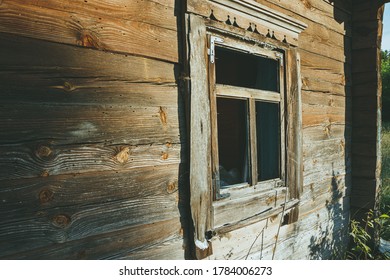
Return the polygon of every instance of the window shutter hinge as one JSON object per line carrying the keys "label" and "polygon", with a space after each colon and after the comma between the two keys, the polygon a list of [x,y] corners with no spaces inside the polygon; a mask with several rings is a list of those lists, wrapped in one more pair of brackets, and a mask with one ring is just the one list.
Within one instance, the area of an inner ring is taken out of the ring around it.
{"label": "window shutter hinge", "polygon": [[210,57],[210,63],[214,64],[215,62],[215,43],[222,43],[224,42],[223,39],[215,36],[210,36],[210,48],[208,50],[208,54]]}

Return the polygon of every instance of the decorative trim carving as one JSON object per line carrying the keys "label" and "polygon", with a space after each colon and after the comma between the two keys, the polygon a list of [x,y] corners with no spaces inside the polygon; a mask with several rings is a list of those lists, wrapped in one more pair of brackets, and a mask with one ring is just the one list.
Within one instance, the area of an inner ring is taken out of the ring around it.
{"label": "decorative trim carving", "polygon": [[210,19],[218,21],[256,33],[294,45],[298,45],[298,36],[307,26],[306,24],[291,17],[260,4],[253,0],[208,0],[204,1],[194,0],[187,0],[187,12],[197,14]]}

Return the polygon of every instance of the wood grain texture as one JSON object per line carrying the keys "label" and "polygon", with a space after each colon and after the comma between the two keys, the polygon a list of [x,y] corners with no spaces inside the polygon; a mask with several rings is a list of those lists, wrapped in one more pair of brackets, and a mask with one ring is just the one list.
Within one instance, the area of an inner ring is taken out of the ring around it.
{"label": "wood grain texture", "polygon": [[34,143],[0,146],[0,176],[1,180],[41,177],[44,173],[48,176],[54,176],[64,174],[78,174],[92,172],[116,171],[120,172],[140,167],[176,164],[180,164],[182,151],[180,145],[167,142],[166,144],[152,144],[135,146],[133,145],[99,145],[95,144],[83,145],[74,144],[74,145],[59,146],[44,142]]}
{"label": "wood grain texture", "polygon": [[206,34],[206,29],[203,19],[195,16],[188,16],[189,32],[189,57],[191,84],[191,134],[190,145],[191,149],[190,164],[191,212],[195,230],[195,240],[202,242],[206,242],[205,232],[212,229],[210,212],[212,199],[211,192],[211,166],[210,115],[210,105],[209,98],[206,59],[207,55]]}
{"label": "wood grain texture", "polygon": [[[174,65],[154,60],[139,57],[110,54],[98,51],[22,38],[1,34],[2,39],[0,45],[2,66],[0,73],[1,85],[2,117],[1,143],[17,143],[40,140],[57,142],[55,144],[110,142],[114,143],[118,141],[136,144],[139,132],[145,136],[143,142],[157,141],[159,133],[165,134],[163,142],[178,143],[180,134],[178,130],[178,97],[175,84]],[[20,77],[24,83],[18,82]]]}
{"label": "wood grain texture", "polygon": [[297,1],[281,0],[255,0],[258,2],[278,11],[297,18],[303,21],[309,20],[315,23],[320,24],[343,35],[345,34],[349,34],[351,30],[351,25],[350,14],[344,11],[340,10],[335,10],[332,6],[327,3],[323,1],[317,1],[301,0]]}
{"label": "wood grain texture", "polygon": [[[223,231],[223,226],[229,226],[236,223],[249,219],[261,214],[269,211],[282,205],[285,201],[286,191],[284,187],[282,188],[276,188],[272,190],[261,193],[257,195],[246,196],[236,199],[227,200],[223,200],[217,201],[213,203],[214,211],[214,225],[216,229],[222,228]],[[239,211],[235,211],[242,205],[246,205]]]}
{"label": "wood grain texture", "polygon": [[[22,218],[25,213],[34,213],[40,210],[59,208],[71,205],[99,204],[101,202],[106,202],[117,201],[123,198],[128,198],[147,197],[154,194],[158,195],[162,195],[176,192],[183,178],[179,178],[179,165],[175,164],[169,165],[143,167],[122,171],[112,171],[100,172],[99,177],[97,172],[79,174],[75,174],[52,176],[19,180],[2,180],[0,192],[2,197],[1,212],[3,216],[7,215],[12,219],[17,219]],[[146,186],[142,187],[146,182],[150,183]]]}
{"label": "wood grain texture", "polygon": [[[153,108],[131,108],[131,105],[123,105],[126,107],[119,110],[109,106],[84,106],[82,107],[43,105],[37,106],[20,105],[16,107],[11,111],[7,110],[8,106],[4,105],[0,105],[0,114],[1,118],[0,125],[2,129],[0,133],[1,144],[12,144],[42,140],[50,142],[54,140],[54,144],[96,143],[125,144],[133,145],[159,143],[179,143],[180,136],[177,109],[159,107]],[[163,114],[165,119],[161,119]]]}
{"label": "wood grain texture", "polygon": [[[40,248],[17,252],[13,252],[8,255],[1,255],[0,259],[40,259],[44,260],[53,259],[57,259],[61,260],[68,259],[88,259],[92,260],[101,259],[142,259],[139,257],[143,252],[143,259],[162,259],[165,255],[154,253],[153,248],[156,252],[165,242],[176,238],[178,244],[183,243],[180,231],[180,224],[178,224],[178,220],[175,218],[149,224],[132,226],[124,229],[102,234],[77,240],[70,242],[54,244]],[[164,252],[169,256],[176,253],[178,258],[184,256],[183,249],[177,248],[173,251],[171,247],[172,252]]]}
{"label": "wood grain texture", "polygon": [[327,58],[317,54],[305,51],[301,51],[300,54],[301,54],[302,76],[305,77],[311,76],[318,77],[322,80],[336,84],[344,85],[350,85],[350,80],[351,74],[348,69],[348,67],[345,67],[344,63]]}
{"label": "wood grain texture", "polygon": [[[91,236],[117,230],[134,225],[169,219],[176,217],[179,221],[177,189],[178,185],[177,176],[178,168],[170,167],[160,168],[141,168],[127,172],[106,174],[102,173],[99,177],[93,176],[68,176],[48,179],[45,183],[41,180],[26,181],[24,185],[18,182],[19,188],[14,188],[11,183],[8,188],[1,190],[4,198],[2,203],[1,242],[2,254],[11,254],[17,245],[27,250],[80,239]],[[145,180],[150,183],[150,187],[145,189]],[[19,192],[20,187],[24,189],[23,193]]]}
{"label": "wood grain texture", "polygon": [[[79,79],[87,78],[90,80],[98,82],[108,81],[129,82],[148,82],[157,84],[168,83],[175,83],[174,68],[174,64],[159,61],[135,56],[116,54],[112,54],[90,49],[81,48],[55,43],[47,42],[0,33],[0,51],[1,74],[8,78],[16,72],[18,75],[38,74],[44,75],[37,81],[43,83],[42,78],[53,79],[53,86],[63,86],[64,90],[71,91],[76,88],[72,87],[72,83],[65,85],[66,79],[70,79],[74,78]],[[55,82],[62,78],[63,84],[56,84]],[[14,86],[23,87],[23,83],[15,83]],[[36,79],[26,80],[31,83]]]}
{"label": "wood grain texture", "polygon": [[[102,50],[148,56],[174,62],[178,61],[177,33],[175,23],[174,11],[172,4],[168,6],[152,1],[141,1],[135,2],[130,5],[122,1],[118,3],[110,3],[106,1],[96,1],[84,2],[68,0],[64,2],[55,0],[39,2],[33,1],[7,1],[2,2],[0,13],[0,32],[4,32],[56,42],[92,48]],[[169,29],[162,27],[161,22],[170,22]],[[140,9],[147,12],[143,16],[139,16]],[[118,10],[120,15],[115,16]],[[167,17],[171,20],[163,20]]]}
{"label": "wood grain texture", "polygon": [[[300,62],[300,57],[296,50],[292,49],[286,53],[287,66],[288,72],[286,76],[287,88],[287,96],[286,105],[287,111],[286,116],[286,130],[287,144],[286,151],[287,185],[289,189],[289,199],[299,199],[301,193],[303,189],[303,172],[302,149],[303,140],[302,137],[302,123],[303,119],[301,89],[301,78],[300,71],[301,67]],[[297,221],[299,212],[297,208],[293,210],[290,222],[294,222]]]}

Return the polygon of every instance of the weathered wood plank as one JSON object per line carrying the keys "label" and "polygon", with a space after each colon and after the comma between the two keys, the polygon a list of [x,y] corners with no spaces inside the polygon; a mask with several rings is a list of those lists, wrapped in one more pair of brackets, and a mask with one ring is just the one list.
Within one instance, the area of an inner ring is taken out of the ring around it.
{"label": "weathered wood plank", "polygon": [[[19,75],[42,75],[38,81],[38,85],[44,82],[42,79],[53,79],[53,82],[45,81],[54,88],[62,89],[68,92],[77,89],[77,84],[73,86],[71,82],[65,83],[70,79],[89,79],[91,82],[96,81],[98,87],[103,81],[112,82],[125,82],[129,83],[144,82],[148,82],[158,84],[168,83],[173,84],[176,82],[173,64],[134,56],[107,53],[90,49],[85,49],[72,46],[19,37],[3,33],[0,33],[0,62],[2,79],[14,81],[5,83],[11,88],[26,87],[34,82],[35,77],[26,81],[27,86],[13,80],[11,75],[16,73]],[[58,84],[59,79],[62,79],[62,83]]]}
{"label": "weathered wood plank", "polygon": [[258,2],[269,7],[286,14],[297,18],[300,20],[305,21],[309,20],[322,25],[341,34],[350,34],[350,25],[351,17],[348,13],[339,10],[336,14],[333,7],[324,2],[320,1],[315,1],[301,0],[297,1],[281,0],[255,0]]}
{"label": "weathered wood plank", "polygon": [[310,126],[303,129],[303,142],[304,144],[313,142],[317,141],[321,141],[331,139],[345,139],[345,138],[350,136],[350,131],[349,133],[350,127],[343,124],[342,124],[323,123],[323,124],[315,126]]}
{"label": "weathered wood plank", "polygon": [[99,145],[95,144],[85,145],[71,145],[61,146],[39,143],[27,143],[29,144],[0,146],[0,180],[39,177],[44,173],[51,176],[63,174],[110,171],[122,171],[140,167],[176,164],[180,163],[182,151],[180,145],[168,143],[163,145],[157,144],[133,146],[129,145]]}
{"label": "weathered wood plank", "polygon": [[[89,237],[70,242],[55,244],[31,250],[25,251],[21,248],[20,252],[13,252],[8,255],[1,254],[0,259],[58,259],[62,260],[67,259],[119,259],[129,255],[133,252],[141,252],[149,248],[154,248],[166,240],[169,240],[176,237],[182,241],[180,234],[180,224],[177,218],[161,221],[149,224],[132,226],[125,229]],[[183,250],[178,249],[177,253],[183,255]],[[153,254],[150,254],[148,259],[153,258]],[[164,256],[160,256],[162,260]]]}
{"label": "weathered wood plank", "polygon": [[316,182],[311,183],[309,186],[305,186],[306,191],[304,193],[301,197],[300,210],[301,215],[307,215],[324,207],[333,207],[340,202],[340,199],[344,198],[350,194],[350,190],[346,183],[348,181],[350,185],[350,180],[347,180],[345,175],[336,176],[328,177]]}
{"label": "weathered wood plank", "polygon": [[[157,242],[151,246],[145,246],[139,249],[130,251],[129,253],[125,253],[115,258],[117,259],[145,260],[180,260],[184,259],[186,254],[184,250],[186,245],[187,244],[183,244],[183,237],[172,236],[172,238],[165,240],[161,242]],[[191,255],[190,258],[194,258]]]}
{"label": "weathered wood plank", "polygon": [[306,77],[310,76],[321,77],[321,80],[327,81],[335,84],[346,85],[350,85],[350,80],[351,74],[348,67],[347,67],[341,62],[327,58],[318,54],[305,51],[301,51],[302,76]]}
{"label": "weathered wood plank", "polygon": [[193,15],[187,16],[189,35],[189,40],[188,44],[191,85],[191,117],[190,122],[191,128],[190,145],[191,149],[190,162],[190,179],[191,205],[192,217],[194,224],[194,237],[199,253],[196,257],[201,258],[201,251],[205,251],[208,247],[205,235],[207,231],[212,229],[212,221],[210,212],[212,199],[211,190],[211,164],[210,115],[209,90],[208,78],[206,74],[208,68],[206,63],[207,59],[206,30],[203,19]]}
{"label": "weathered wood plank", "polygon": [[[70,105],[74,106],[91,105],[116,105],[131,104],[132,108],[153,107],[164,107],[179,108],[181,100],[178,94],[178,89],[176,85],[170,84],[161,84],[125,81],[115,81],[115,77],[107,77],[106,81],[87,77],[73,78],[50,77],[50,74],[42,74],[38,72],[25,74],[18,71],[11,71],[6,74],[0,73],[1,84],[0,87],[0,98],[2,103],[15,104],[37,104]],[[25,81],[22,84],[17,81]]]}
{"label": "weathered wood plank", "polygon": [[[286,156],[287,176],[286,181],[289,192],[289,199],[299,199],[303,186],[303,155],[302,151],[303,139],[302,133],[303,125],[303,120],[302,103],[301,90],[302,86],[301,81],[301,58],[297,51],[298,50],[289,50],[286,57],[287,69],[286,81],[287,85],[288,99],[286,102],[287,113],[286,122],[286,135],[287,139]],[[297,221],[299,213],[299,208],[295,208],[292,212],[290,218],[290,222],[294,222]]]}
{"label": "weathered wood plank", "polygon": [[[34,6],[32,1],[7,1],[2,2],[0,13],[0,32],[4,32],[51,41],[103,50],[147,56],[173,62],[178,62],[178,48],[177,31],[159,27],[160,19],[151,18],[146,22],[142,20],[138,20],[139,10],[152,11],[152,15],[168,13],[169,17],[174,17],[173,10],[167,11],[168,7],[148,1],[137,2],[129,6],[124,12],[128,12],[130,19],[113,18],[110,13],[101,14],[97,15],[89,12],[79,13],[76,5],[74,12],[70,13],[65,8],[73,3],[57,9],[51,9],[44,6],[46,1]],[[61,5],[52,2],[51,5]],[[87,7],[89,3],[82,3]],[[104,3],[99,3],[105,7]],[[151,16],[147,13],[146,17]]]}
{"label": "weathered wood plank", "polygon": [[[279,244],[275,256],[276,259],[320,259],[343,258],[343,250],[348,242],[347,234],[350,211],[342,209],[341,211],[333,212],[323,207],[322,209],[312,213],[305,219],[295,224],[289,225],[282,227],[279,236]],[[271,254],[266,252],[273,248],[264,248],[263,254],[267,257]],[[307,250],[300,250],[303,248],[307,248]]]}
{"label": "weathered wood plank", "polygon": [[59,211],[68,207],[88,207],[88,205],[99,205],[99,203],[114,203],[125,199],[130,200],[134,200],[157,196],[161,197],[176,193],[183,179],[178,176],[185,176],[179,173],[179,164],[172,164],[168,165],[145,167],[122,171],[112,171],[100,172],[98,177],[96,172],[91,173],[51,176],[40,178],[17,180],[1,180],[0,195],[2,199],[0,206],[0,211],[2,218],[2,223],[22,220],[29,216],[33,216],[42,211],[50,212],[56,209]]}
{"label": "weathered wood plank", "polygon": [[300,40],[299,47],[304,50],[314,52],[331,59],[336,60],[342,62],[346,62],[350,63],[350,57],[347,55],[350,50],[349,44],[351,40],[346,36],[329,29],[328,27],[321,25],[317,23],[313,23],[308,25],[307,29],[300,35],[299,40]]}
{"label": "weathered wood plank", "polygon": [[[236,199],[215,201],[213,204],[214,212],[214,226],[216,229],[224,226],[233,224],[271,210],[274,208],[278,207],[285,202],[286,190],[285,188],[279,188],[262,193],[256,195],[248,196]],[[243,205],[246,205],[239,211],[235,211]]]}
{"label": "weathered wood plank", "polygon": [[346,124],[347,122],[346,109],[342,107],[323,106],[311,105],[303,104],[302,109],[302,115],[303,115],[302,119],[303,127],[315,126],[323,124]]}
{"label": "weathered wood plank", "polygon": [[330,92],[322,92],[312,91],[302,90],[302,104],[306,105],[317,106],[327,106],[337,108],[345,108],[347,105],[352,103],[351,99],[353,99],[348,96],[341,95],[337,94],[334,94]]}
{"label": "weathered wood plank", "polygon": [[346,161],[342,160],[338,157],[332,161],[328,160],[324,161],[313,160],[310,162],[306,161],[304,165],[304,185],[310,185],[310,184],[318,181],[318,178],[322,178],[332,176],[337,176],[346,175],[349,171],[351,165],[350,160]]}
{"label": "weathered wood plank", "polygon": [[310,72],[306,72],[308,73],[304,73],[308,76],[302,76],[302,89],[306,91],[327,93],[344,96],[347,95],[350,91],[350,86],[347,86],[326,81],[322,80],[321,77],[311,76],[310,77]]}
{"label": "weathered wood plank", "polygon": [[339,139],[335,138],[337,139],[332,139],[326,140],[319,142],[306,142],[303,148],[303,156],[304,160],[308,159],[309,160],[319,159],[319,160],[327,158],[332,155],[339,155],[340,159],[344,159],[344,156],[350,151],[346,151],[345,139]]}
{"label": "weathered wood plank", "polygon": [[[208,258],[212,260],[244,259],[252,252],[256,252],[260,257],[262,254],[262,245],[269,245],[275,243],[275,236],[280,219],[280,214],[271,218],[266,219],[248,226],[235,230],[224,235],[220,235],[212,240],[214,253],[214,254]],[[240,243],[240,246],[235,245]]]}
{"label": "weathered wood plank", "polygon": [[122,108],[116,108],[112,106],[67,106],[44,104],[40,106],[20,104],[11,109],[7,104],[1,104],[0,109],[0,125],[1,129],[0,134],[0,144],[12,144],[36,141],[52,141],[56,144],[92,143],[125,144],[135,145],[157,143],[180,143],[180,137],[179,116],[176,108],[169,108],[159,107],[133,108],[129,105],[124,104]]}
{"label": "weathered wood plank", "polygon": [[2,230],[0,234],[1,240],[0,246],[2,254],[6,255],[14,252],[16,248],[23,248],[23,250],[29,250],[58,243],[62,243],[112,231],[122,229],[129,226],[155,222],[168,219],[175,217],[179,220],[177,200],[177,193],[160,196],[153,195],[148,197],[131,199],[124,199],[117,201],[107,202],[96,204],[69,206],[39,211],[30,215],[26,215],[22,220],[12,221],[12,217],[4,217],[0,226]]}
{"label": "weathered wood plank", "polygon": [[[18,5],[21,7],[31,7],[31,9],[42,9],[40,8],[62,11],[66,11],[75,14],[80,14],[88,16],[95,19],[104,20],[109,14],[111,19],[122,19],[157,25],[166,29],[176,30],[177,23],[174,12],[175,4],[175,0],[141,0],[130,3],[126,0],[92,0],[85,2],[86,1],[70,0],[47,0],[43,1],[25,0],[12,0],[13,3]],[[7,0],[2,2],[5,3],[12,1]],[[138,11],[144,11],[141,13]]]}

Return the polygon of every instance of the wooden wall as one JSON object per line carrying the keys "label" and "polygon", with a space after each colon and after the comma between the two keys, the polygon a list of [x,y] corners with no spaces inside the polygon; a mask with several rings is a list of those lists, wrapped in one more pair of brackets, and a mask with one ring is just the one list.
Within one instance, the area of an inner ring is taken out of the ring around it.
{"label": "wooden wall", "polygon": [[[179,86],[181,59],[180,1],[170,0],[49,0],[45,1],[23,0],[2,0],[0,4],[0,222],[0,258],[87,259],[127,258],[134,259],[176,259],[188,257],[187,229],[190,223],[187,172],[188,152],[184,99]],[[279,228],[282,217],[278,215],[247,227],[230,232],[213,242],[213,259],[271,258],[280,259],[313,259],[339,257],[345,244],[349,212],[349,197],[351,181],[351,77],[352,8],[350,0],[255,0],[260,3],[306,23],[309,27],[300,34],[299,49],[301,60],[303,122],[304,184],[301,195],[299,221]]]}
{"label": "wooden wall", "polygon": [[371,209],[374,209],[378,191],[380,186],[381,160],[380,144],[381,122],[381,104],[382,88],[379,68],[380,62],[381,41],[382,33],[382,21],[384,9],[384,1],[379,0],[368,3],[364,1],[358,0],[354,3],[353,32],[353,49],[352,53],[354,62],[353,69],[354,84],[353,87],[353,139],[352,146],[353,160],[352,164],[353,168],[351,206],[351,210],[355,219],[361,219],[366,217],[366,213]]}
{"label": "wooden wall", "polygon": [[0,0],[0,239],[0,259],[33,259],[184,258],[183,231],[186,212],[184,205],[185,195],[185,132],[183,107],[177,84],[178,61],[179,53],[175,0],[142,0],[138,1],[116,0],[50,0],[44,1],[22,0]]}

